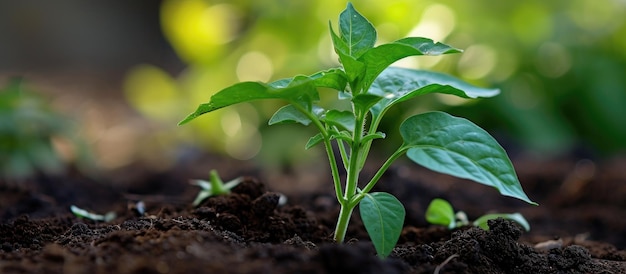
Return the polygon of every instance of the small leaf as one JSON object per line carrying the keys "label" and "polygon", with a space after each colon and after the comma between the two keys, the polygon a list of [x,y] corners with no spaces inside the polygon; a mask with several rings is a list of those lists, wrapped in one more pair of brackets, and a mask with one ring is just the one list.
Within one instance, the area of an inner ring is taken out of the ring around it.
{"label": "small leaf", "polygon": [[98,221],[109,222],[115,219],[116,217],[116,213],[111,211],[103,215],[90,212],[71,204],[70,208],[71,212],[76,216],[80,218],[84,218],[89,219],[93,221]]}
{"label": "small leaf", "polygon": [[355,125],[355,118],[354,114],[350,111],[346,111],[330,110],[325,115],[324,121],[329,124],[337,127],[340,129],[346,130],[350,132],[353,132]]}
{"label": "small leaf", "polygon": [[405,209],[398,199],[389,193],[379,192],[366,194],[359,204],[361,217],[364,225],[374,245],[379,257],[387,257],[391,252],[395,246],[399,238],[403,226],[405,215]]}
{"label": "small leaf", "polygon": [[347,83],[347,77],[344,71],[340,69],[334,68],[336,69],[325,70],[327,71],[321,71],[307,77],[313,80],[314,85],[317,87],[324,87],[334,89],[340,91],[345,90]]}
{"label": "small leaf", "polygon": [[492,97],[499,94],[499,90],[476,87],[455,77],[440,73],[430,71],[393,67],[389,67],[378,76],[371,86],[367,94],[375,95],[382,98],[378,103],[372,106],[370,110],[375,119],[381,115],[394,105],[420,95],[432,93],[439,93],[455,95],[464,98]]}
{"label": "small leaf", "polygon": [[526,231],[530,231],[530,226],[527,220],[519,213],[513,213],[509,214],[505,213],[498,213],[494,214],[487,214],[480,217],[473,222],[473,225],[480,227],[486,230],[490,229],[489,228],[486,221],[494,219],[502,218],[514,221],[521,225]]}
{"label": "small leaf", "polygon": [[505,151],[487,132],[466,119],[455,117],[443,112],[429,112],[410,117],[403,122],[400,127],[401,134],[405,142],[404,146],[408,148],[407,156],[416,163],[435,171],[458,177],[472,180],[479,183],[494,187],[503,195],[517,198],[532,204],[536,204],[529,199],[522,189],[512,164]]}
{"label": "small leaf", "polygon": [[377,33],[375,29],[369,21],[354,9],[352,4],[348,2],[346,9],[340,14],[339,21],[339,31],[342,39],[347,46],[347,52],[343,53],[358,59],[363,53],[364,53],[375,45]]}
{"label": "small leaf", "polygon": [[458,53],[462,51],[460,50],[438,42],[434,43],[431,39],[416,37],[407,37],[391,43],[380,45],[366,52],[362,57],[358,59],[366,64],[366,72],[363,79],[364,83],[364,88],[368,88],[377,76],[390,65],[399,60],[409,56],[428,55],[438,55],[452,53]]}
{"label": "small leaf", "polygon": [[352,99],[355,108],[360,110],[367,111],[384,98],[378,95],[372,94],[363,93],[365,94],[359,94],[355,96]]}
{"label": "small leaf", "polygon": [[350,51],[348,46],[344,40],[335,33],[333,29],[331,24],[329,22],[329,26],[334,48],[344,68],[349,82],[354,82],[358,77],[362,75],[365,69],[365,64],[361,62],[356,60],[356,58],[350,55]]}
{"label": "small leaf", "polygon": [[375,132],[377,133],[368,134],[363,137],[362,142],[366,142],[375,139],[384,139],[386,136],[386,134],[382,132]]}
{"label": "small leaf", "polygon": [[[287,105],[282,107],[277,111],[274,114],[269,120],[268,125],[280,124],[293,123],[299,123],[307,126],[312,122],[309,118],[295,107],[292,105]],[[313,105],[313,112],[316,116],[325,111],[320,107]]]}
{"label": "small leaf", "polygon": [[322,135],[323,134],[319,133],[314,136],[310,138],[305,146],[305,150],[306,148],[307,150],[323,141],[324,140]]}
{"label": "small leaf", "polygon": [[447,227],[451,229],[455,227],[455,214],[453,208],[449,202],[439,198],[437,198],[432,200],[428,207],[426,211],[426,219],[429,223],[433,224],[442,225]]}

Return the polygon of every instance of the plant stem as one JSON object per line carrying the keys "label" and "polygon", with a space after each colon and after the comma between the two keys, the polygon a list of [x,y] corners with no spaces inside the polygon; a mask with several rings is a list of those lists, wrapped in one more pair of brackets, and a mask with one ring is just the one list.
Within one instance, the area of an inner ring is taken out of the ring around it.
{"label": "plant stem", "polygon": [[365,115],[361,113],[357,113],[357,117],[353,134],[353,140],[351,147],[347,172],[345,191],[343,197],[343,201],[338,197],[340,204],[340,211],[334,235],[334,240],[339,243],[344,241],[345,236],[353,210],[357,204],[350,204],[349,201],[355,196],[357,191],[359,174],[361,169],[359,165],[359,154],[361,150],[361,141],[363,134],[363,128],[365,119]]}
{"label": "plant stem", "polygon": [[332,146],[328,132],[316,116],[312,113],[308,111],[300,105],[296,103],[292,103],[292,105],[309,118],[318,129],[322,135],[325,148],[331,170],[335,191],[336,196],[341,204],[348,201],[343,199],[342,198],[342,188],[338,169],[336,159],[332,150]]}
{"label": "plant stem", "polygon": [[365,115],[357,111],[356,116],[355,128],[353,134],[353,141],[351,145],[349,166],[347,171],[346,184],[344,195],[344,199],[348,200],[352,198],[356,193],[358,185],[358,180],[359,174],[361,169],[359,165],[359,155],[361,151],[361,142],[363,135],[363,129],[364,125]]}
{"label": "plant stem", "polygon": [[335,230],[334,237],[335,242],[340,243],[342,243],[344,240],[352,213],[354,208],[354,206],[349,206],[342,204],[341,205],[340,213],[339,215]]}

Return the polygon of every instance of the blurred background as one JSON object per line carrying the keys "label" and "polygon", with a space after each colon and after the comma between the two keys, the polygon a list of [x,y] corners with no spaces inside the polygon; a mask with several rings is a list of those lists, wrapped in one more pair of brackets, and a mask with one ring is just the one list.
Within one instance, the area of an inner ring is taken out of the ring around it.
{"label": "blurred background", "polygon": [[[304,145],[314,131],[297,126],[266,126],[267,119],[283,104],[277,101],[242,104],[204,116],[181,128],[175,124],[220,89],[240,81],[269,81],[339,66],[331,46],[328,21],[335,25],[347,2],[331,0],[309,1],[260,0],[252,1],[168,0],[158,1],[0,0],[0,142],[3,176],[24,176],[30,170],[55,171],[59,164],[83,161],[84,150],[90,150],[90,160],[102,170],[115,170],[138,164],[160,172],[206,153],[254,163],[262,169],[288,173],[323,160],[320,170],[326,170],[325,157],[320,149],[303,152]],[[397,65],[446,72],[480,86],[501,88],[502,94],[490,100],[463,100],[446,96],[424,96],[389,113],[383,127],[392,140],[403,117],[426,110],[439,109],[469,118],[496,136],[513,156],[520,154],[550,157],[574,154],[600,158],[613,156],[626,151],[626,0],[488,1],[416,0],[354,0],[353,5],[377,27],[379,44],[410,36],[427,37],[466,50],[461,54],[432,57],[413,57],[400,61]],[[42,152],[57,155],[42,163],[36,163]],[[385,155],[386,147],[379,145],[377,155]],[[44,147],[36,153],[23,147]]]}

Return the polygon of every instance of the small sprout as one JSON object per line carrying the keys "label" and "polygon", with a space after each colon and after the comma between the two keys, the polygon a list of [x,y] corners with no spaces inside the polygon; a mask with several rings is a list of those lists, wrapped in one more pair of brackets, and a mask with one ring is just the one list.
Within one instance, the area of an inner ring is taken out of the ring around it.
{"label": "small sprout", "polygon": [[208,181],[197,179],[193,180],[192,179],[190,183],[194,185],[200,186],[202,190],[198,194],[192,204],[194,207],[199,205],[203,201],[207,198],[212,196],[225,195],[230,193],[231,189],[241,183],[241,178],[237,178],[226,183],[223,183],[216,170],[210,170],[210,180]]}
{"label": "small sprout", "polygon": [[93,221],[98,221],[107,222],[111,221],[116,218],[116,216],[115,212],[109,212],[104,215],[96,214],[80,208],[74,205],[71,205],[70,209],[73,214],[78,217],[81,218],[89,219]]}
{"label": "small sprout", "polygon": [[462,210],[455,213],[450,203],[443,199],[437,198],[432,200],[427,209],[426,214],[426,219],[430,224],[442,225],[452,229],[472,224],[471,225],[479,227],[488,231],[487,221],[501,217],[502,218],[514,221],[521,225],[526,231],[530,231],[530,226],[526,219],[519,213],[505,213],[485,214],[474,221],[470,223],[466,215]]}
{"label": "small sprout", "polygon": [[129,202],[128,205],[128,209],[133,212],[139,216],[143,216],[145,213],[145,204],[143,201],[140,201],[136,202]]}

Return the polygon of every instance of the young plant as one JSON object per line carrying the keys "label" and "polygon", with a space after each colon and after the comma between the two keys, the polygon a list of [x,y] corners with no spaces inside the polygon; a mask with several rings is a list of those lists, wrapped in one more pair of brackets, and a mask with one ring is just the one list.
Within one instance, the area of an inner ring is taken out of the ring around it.
{"label": "young plant", "polygon": [[470,223],[465,212],[459,211],[455,213],[451,204],[444,199],[436,198],[431,201],[426,211],[426,219],[429,223],[446,226],[448,229],[452,229],[468,225],[472,225],[488,230],[487,220],[490,220],[500,218],[508,219],[516,222],[522,226],[526,231],[530,231],[530,226],[527,220],[519,213],[502,213],[486,214],[478,218],[474,221]]}
{"label": "young plant", "polygon": [[[307,76],[301,75],[268,83],[252,82],[237,83],[214,94],[208,103],[201,104],[196,110],[178,124],[184,124],[204,114],[238,103],[266,99],[283,99],[288,104],[276,111],[268,124],[297,123],[314,126],[319,132],[308,140],[306,150],[320,143],[324,145],[328,158],[340,211],[334,235],[336,242],[343,242],[352,212],[358,204],[362,220],[379,256],[384,257],[390,253],[395,245],[402,229],[405,213],[403,205],[389,193],[371,191],[383,174],[397,158],[406,154],[411,160],[432,170],[475,181],[498,189],[502,195],[514,197],[534,204],[523,192],[512,165],[503,148],[484,130],[467,120],[441,112],[428,112],[409,117],[400,125],[400,133],[404,141],[388,158],[368,182],[361,185],[359,176],[374,140],[386,138],[384,133],[377,130],[386,111],[398,104],[423,94],[436,93],[452,94],[464,98],[490,97],[498,94],[500,90],[479,88],[447,75],[434,72],[389,66],[394,62],[409,56],[457,53],[462,51],[426,38],[408,37],[389,43],[375,46],[377,34],[372,24],[349,4],[339,17],[339,34],[329,24],[333,45],[341,63],[341,67],[315,73]],[[350,109],[325,109],[319,105],[318,88],[337,91],[339,100],[350,102]],[[337,144],[340,157],[338,162],[333,151],[333,141]],[[339,174],[340,167],[346,170],[347,175],[342,183]]]}
{"label": "young plant", "polygon": [[80,218],[89,219],[93,221],[97,221],[108,222],[114,220],[117,216],[115,212],[109,212],[103,215],[90,212],[86,210],[80,208],[74,205],[71,205],[70,208],[71,212],[76,216]]}
{"label": "young plant", "polygon": [[63,161],[53,146],[52,142],[54,138],[63,137],[69,132],[69,121],[51,110],[43,98],[25,88],[24,81],[18,78],[12,78],[5,87],[0,88],[0,178],[11,180],[22,180],[33,176],[39,172],[47,174],[53,174],[61,172],[64,168]]}
{"label": "young plant", "polygon": [[202,190],[198,194],[193,202],[193,206],[197,206],[204,200],[209,197],[213,196],[229,194],[231,189],[238,185],[241,181],[241,179],[237,178],[233,180],[226,183],[223,183],[216,170],[210,170],[210,177],[209,181],[201,180],[197,179],[190,182],[195,185],[200,186]]}

